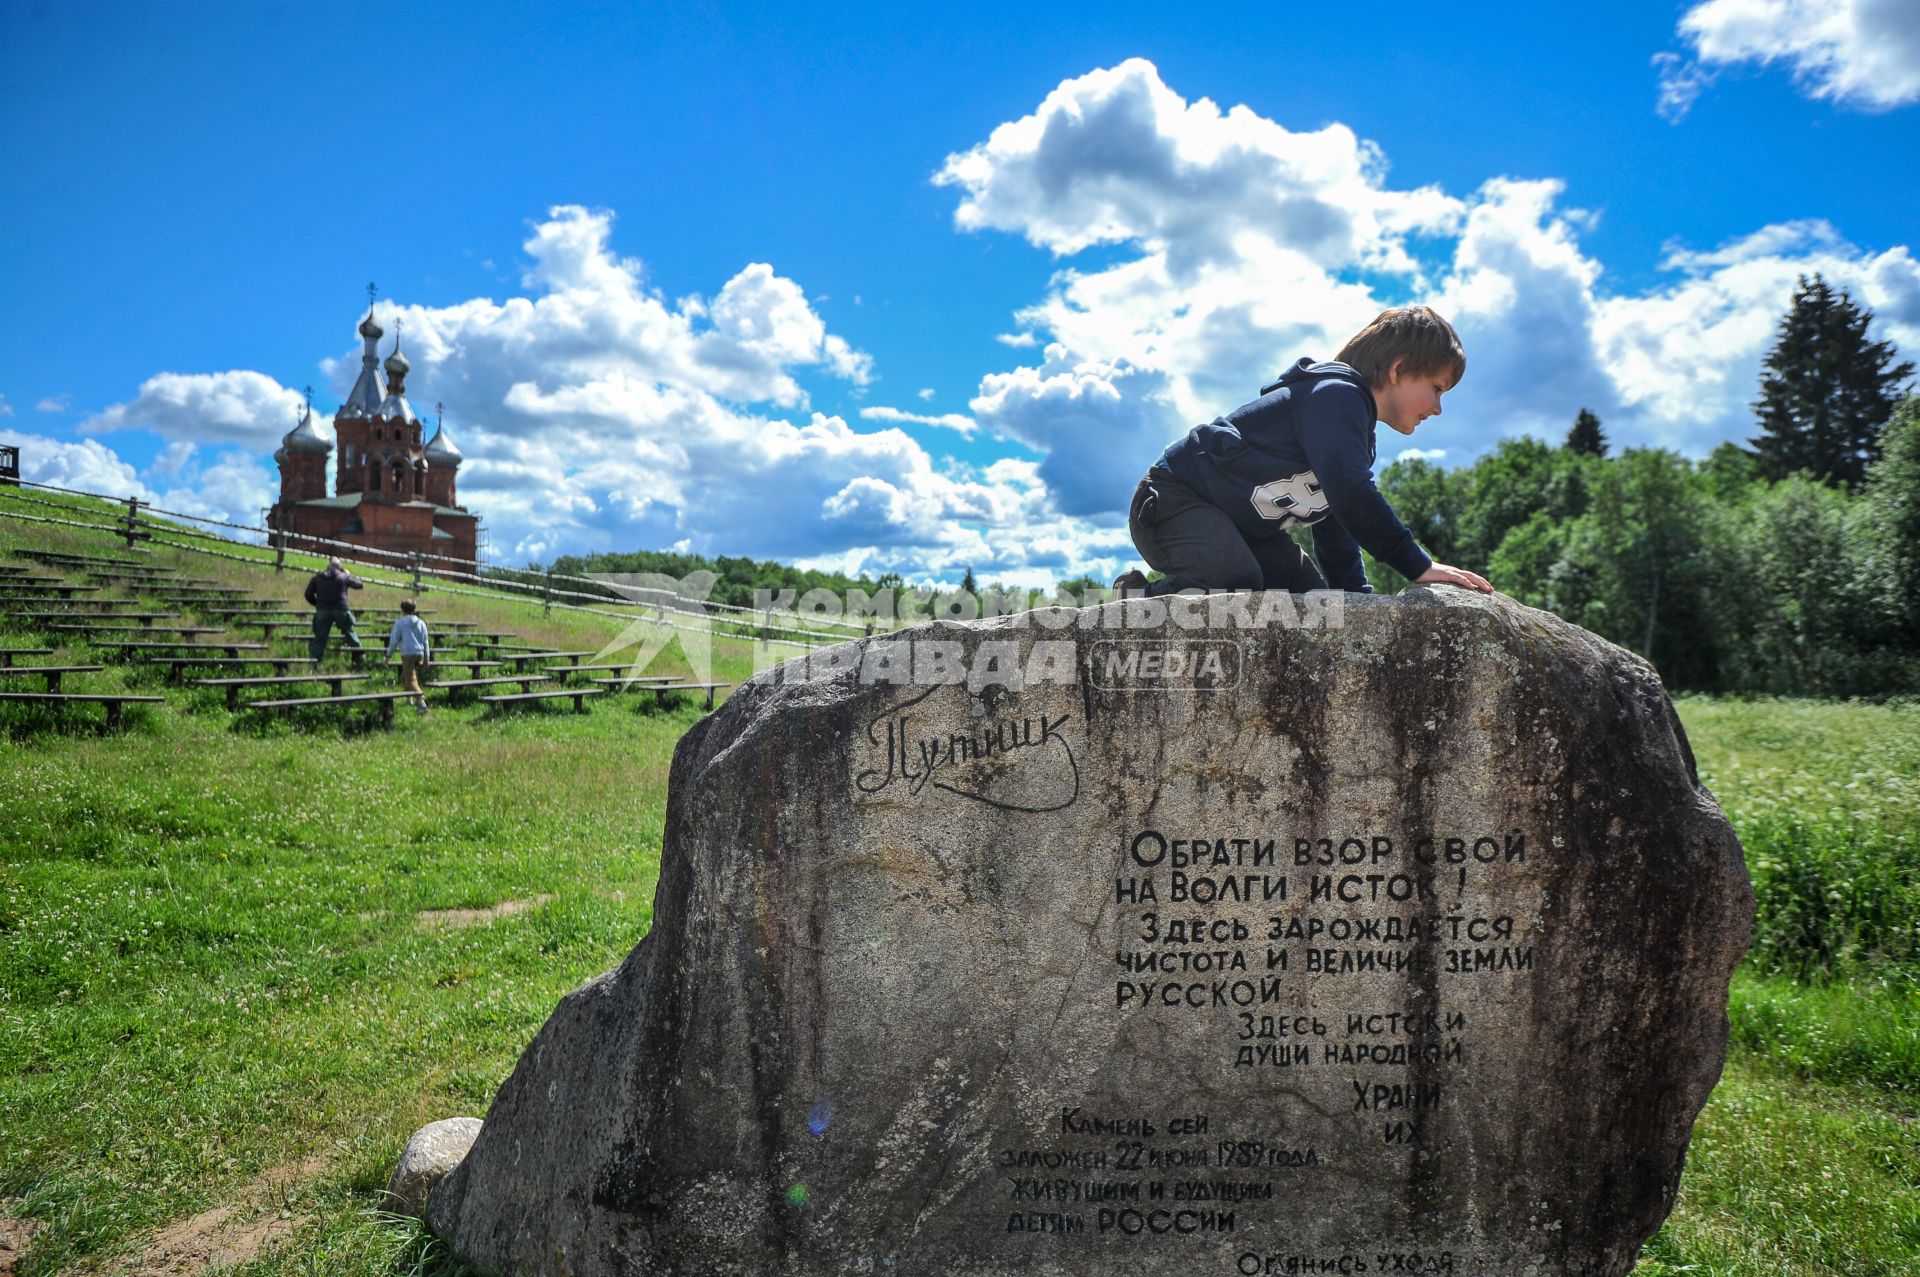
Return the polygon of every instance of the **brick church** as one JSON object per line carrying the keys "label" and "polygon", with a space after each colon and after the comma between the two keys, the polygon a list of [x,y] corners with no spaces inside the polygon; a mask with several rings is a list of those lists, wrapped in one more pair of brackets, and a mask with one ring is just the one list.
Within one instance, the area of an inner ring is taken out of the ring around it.
{"label": "brick church", "polygon": [[[422,444],[423,424],[404,394],[409,364],[396,343],[382,370],[376,347],[384,333],[370,311],[358,329],[364,343],[361,370],[353,389],[334,417],[338,451],[333,496],[327,494],[328,459],[336,447],[314,427],[310,403],[275,455],[281,477],[281,494],[266,516],[272,544],[301,549],[314,537],[403,555],[414,552],[469,562],[477,560],[479,518],[457,503],[456,477],[463,458],[441,422],[432,438]],[[428,562],[428,566],[467,572],[475,569]]]}

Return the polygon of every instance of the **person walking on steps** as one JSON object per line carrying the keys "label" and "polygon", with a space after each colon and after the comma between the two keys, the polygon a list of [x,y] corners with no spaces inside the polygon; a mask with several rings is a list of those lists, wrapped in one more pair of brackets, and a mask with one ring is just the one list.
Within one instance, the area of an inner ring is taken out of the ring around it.
{"label": "person walking on steps", "polygon": [[428,712],[420,680],[420,669],[430,661],[430,646],[428,630],[424,620],[418,616],[415,602],[411,599],[400,602],[401,616],[395,620],[387,640],[386,649],[389,661],[397,650],[401,660],[400,682],[403,690],[411,693],[417,714],[425,716]]}
{"label": "person walking on steps", "polygon": [[363,588],[364,583],[345,569],[338,557],[330,558],[327,568],[310,579],[305,591],[305,601],[315,608],[312,637],[309,650],[311,661],[316,668],[322,660],[332,629],[338,625],[346,642],[356,653],[356,662],[362,646],[355,631],[355,618],[348,604],[348,591]]}

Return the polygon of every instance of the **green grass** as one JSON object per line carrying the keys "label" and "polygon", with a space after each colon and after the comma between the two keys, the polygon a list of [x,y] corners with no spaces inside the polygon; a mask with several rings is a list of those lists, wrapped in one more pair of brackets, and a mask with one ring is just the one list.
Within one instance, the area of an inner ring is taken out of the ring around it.
{"label": "green grass", "polygon": [[1920,708],[1913,705],[1684,698],[1678,704],[1703,775],[1741,834],[1760,900],[1755,947],[1730,990],[1732,1046],[1725,1076],[1697,1126],[1676,1210],[1648,1248],[1639,1270],[1644,1277],[1686,1272],[1729,1277],[1787,1272],[1856,1277],[1906,1277],[1920,1268],[1920,981],[1913,940],[1920,907],[1915,885],[1920,815],[1913,802],[1920,773]]}
{"label": "green grass", "polygon": [[1875,1089],[1798,1082],[1736,1051],[1719,1087],[1696,1126],[1677,1208],[1643,1254],[1639,1277],[1682,1272],[1728,1277],[1783,1273],[1832,1274],[1850,1277],[1909,1277],[1920,1268],[1920,1195],[1914,1180],[1920,1161],[1920,1134],[1909,1110],[1890,1105]]}
{"label": "green grass", "polygon": [[1760,901],[1753,959],[1762,969],[1805,977],[1920,971],[1920,726],[1920,707],[1910,703],[1880,704],[1695,699],[1684,702],[1683,717],[1696,737],[1701,773],[1740,831]]}
{"label": "green grass", "polygon": [[[419,1122],[455,1112],[481,1113],[527,1037],[561,994],[616,961],[647,928],[671,747],[694,711],[653,715],[599,707],[594,715],[542,715],[477,726],[451,713],[358,739],[254,740],[220,730],[11,747],[0,824],[12,832],[0,878],[0,1152],[0,1196],[26,1196],[31,1213],[61,1221],[37,1246],[29,1273],[117,1245],[140,1229],[195,1213],[262,1169],[375,1136],[383,1163]],[[416,924],[420,911],[483,907],[548,895],[546,904],[483,926],[433,929]]]}
{"label": "green grass", "polygon": [[[93,718],[0,709],[0,1145],[0,1211],[45,1221],[21,1270],[25,1277],[112,1267],[164,1229],[226,1203],[289,1224],[292,1240],[244,1266],[246,1274],[453,1274],[456,1269],[416,1225],[380,1214],[380,1191],[405,1138],[425,1120],[481,1112],[559,996],[618,961],[648,927],[672,745],[699,712],[631,700],[501,718],[467,707],[373,732],[325,718],[239,726],[215,693],[177,689],[118,736],[100,733]],[[1641,1275],[1909,1274],[1920,1270],[1920,980],[1916,980],[1920,707],[1686,698],[1679,705],[1704,775],[1744,837],[1763,906],[1756,950],[1732,986],[1733,1047],[1726,1076],[1699,1123],[1677,1208],[1641,1263]],[[429,594],[436,617],[484,619],[561,647],[597,649],[620,628],[607,618]],[[203,574],[296,598],[305,574],[162,554]],[[547,898],[544,903],[476,927],[423,926],[422,913]],[[109,538],[0,523],[0,552],[22,541],[112,552]],[[727,641],[716,646],[715,677],[739,681],[752,669],[752,649]],[[154,672],[113,665],[86,685],[153,687]]]}
{"label": "green grass", "polygon": [[[476,706],[401,717],[391,733],[319,716],[286,724],[237,721],[216,692],[168,687],[168,704],[129,716],[126,732],[103,734],[97,713],[0,706],[0,1131],[0,1211],[45,1221],[20,1272],[31,1276],[100,1262],[209,1207],[235,1202],[298,1222],[296,1240],[254,1266],[269,1272],[386,1273],[444,1269],[416,1227],[379,1216],[380,1192],[404,1138],[422,1122],[455,1113],[482,1113],[529,1037],[562,994],[617,962],[648,928],[672,746],[701,712],[689,703],[659,711],[650,695],[600,699],[587,714],[539,708],[503,716]],[[434,619],[471,617],[559,647],[597,650],[623,628],[612,619],[429,593]],[[306,576],[163,552],[154,557],[205,575],[297,599]],[[21,542],[110,554],[108,538],[0,523],[0,552]],[[71,690],[158,689],[158,671],[108,662],[103,673],[73,677]],[[541,899],[542,904],[479,926],[423,926],[419,914]],[[737,682],[752,672],[753,649],[730,641],[714,645],[714,676]],[[47,645],[45,632],[0,633],[8,646]],[[56,661],[98,659],[84,644],[60,644]],[[688,672],[679,647],[668,648],[657,672]],[[399,591],[369,588],[368,604],[392,603]]]}

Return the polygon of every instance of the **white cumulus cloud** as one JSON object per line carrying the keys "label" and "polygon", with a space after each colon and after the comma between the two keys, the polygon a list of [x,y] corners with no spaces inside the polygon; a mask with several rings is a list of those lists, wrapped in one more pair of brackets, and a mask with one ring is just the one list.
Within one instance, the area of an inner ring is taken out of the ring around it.
{"label": "white cumulus cloud", "polygon": [[984,143],[947,158],[935,181],[962,189],[955,222],[965,230],[1010,230],[1061,256],[1101,244],[1135,243],[1164,256],[1171,273],[1185,279],[1211,262],[1238,260],[1248,238],[1319,263],[1410,270],[1402,242],[1410,234],[1442,228],[1458,215],[1458,205],[1433,188],[1394,191],[1382,182],[1386,164],[1378,149],[1338,123],[1312,132],[1294,132],[1239,105],[1223,113],[1211,100],[1186,101],[1164,84],[1152,63],[1135,59],[1061,83],[1030,116],[998,126]]}
{"label": "white cumulus cloud", "polygon": [[149,429],[170,440],[181,439],[203,444],[226,443],[272,452],[282,436],[297,424],[303,400],[299,392],[286,387],[265,374],[249,370],[232,370],[216,373],[158,373],[142,383],[134,400],[113,406],[81,423],[83,432],[105,433],[134,428]]}
{"label": "white cumulus cloud", "polygon": [[123,498],[131,496],[152,504],[158,495],[141,480],[136,471],[105,444],[91,438],[75,442],[9,432],[6,441],[20,448],[21,477],[29,481],[83,492]]}
{"label": "white cumulus cloud", "polygon": [[[614,249],[612,213],[561,205],[529,231],[523,283],[531,295],[467,300],[446,306],[380,305],[388,349],[398,331],[411,364],[406,391],[420,409],[444,399],[449,429],[467,458],[458,475],[459,500],[484,516],[496,557],[509,563],[559,552],[678,545],[700,552],[796,556],[840,551],[852,538],[871,548],[875,567],[940,572],[959,554],[1010,573],[1059,556],[1058,542],[1109,544],[1111,533],[1079,528],[1059,513],[1032,471],[984,473],[941,462],[900,429],[859,430],[837,416],[805,412],[807,396],[794,374],[804,368],[863,387],[873,375],[871,358],[828,329],[802,287],[764,263],[750,263],[710,294],[668,301],[647,283],[643,261]],[[294,420],[299,397],[265,374],[241,370],[212,374],[162,373],[146,380],[136,397],[82,423],[94,434],[145,427],[170,442],[149,471],[174,509],[253,523],[278,484],[267,458]],[[357,343],[323,365],[342,396],[359,367]],[[905,415],[958,431],[972,427],[963,415]],[[1043,541],[1024,541],[1015,528],[1053,533]]]}
{"label": "white cumulus cloud", "polygon": [[1717,69],[1745,63],[1786,66],[1807,96],[1870,111],[1885,111],[1920,100],[1920,11],[1911,0],[1705,0],[1684,12],[1677,33],[1694,51],[1691,61],[1670,53],[1659,56],[1662,113],[1676,119],[1683,116]]}
{"label": "white cumulus cloud", "polygon": [[[1760,226],[1717,246],[1669,245],[1661,281],[1643,290],[1618,290],[1582,241],[1598,217],[1564,202],[1564,183],[1553,177],[1490,176],[1472,191],[1395,190],[1380,150],[1338,126],[1297,134],[1250,112],[1181,99],[1147,62],[1134,61],[1064,82],[1031,115],[993,130],[987,141],[949,158],[936,180],[959,189],[958,225],[1016,233],[1067,258],[1041,296],[1013,317],[1043,347],[1040,359],[984,375],[970,409],[981,427],[1041,449],[1037,471],[1063,511],[1092,520],[1118,519],[1138,476],[1165,445],[1194,425],[1237,405],[1298,356],[1329,357],[1383,306],[1429,301],[1456,323],[1468,354],[1468,374],[1419,441],[1468,460],[1506,434],[1562,438],[1581,405],[1600,413],[1616,443],[1670,446],[1696,453],[1751,432],[1750,407],[1760,363],[1800,274],[1820,272],[1877,311],[1883,332],[1909,351],[1920,347],[1920,272],[1908,247],[1865,250],[1822,222]],[[1079,268],[1075,256],[1100,244],[1100,265]]]}
{"label": "white cumulus cloud", "polygon": [[859,414],[862,419],[883,421],[895,423],[913,423],[952,429],[963,435],[971,435],[976,428],[976,422],[963,414],[951,413],[938,415],[915,413],[883,405],[873,405],[860,408]]}

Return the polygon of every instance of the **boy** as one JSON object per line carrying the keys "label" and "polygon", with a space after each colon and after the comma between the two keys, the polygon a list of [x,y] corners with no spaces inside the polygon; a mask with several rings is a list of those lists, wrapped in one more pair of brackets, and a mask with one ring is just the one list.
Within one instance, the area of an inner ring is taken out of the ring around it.
{"label": "boy", "polygon": [[419,669],[429,661],[430,651],[428,631],[425,622],[418,616],[415,601],[408,599],[399,603],[402,615],[395,620],[388,638],[386,648],[389,661],[398,648],[401,659],[401,685],[403,690],[412,693],[417,714],[425,715],[428,711],[419,677]]}
{"label": "boy", "polygon": [[[1128,513],[1131,537],[1148,565],[1165,575],[1151,584],[1135,569],[1115,581],[1116,594],[1157,596],[1186,591],[1283,589],[1296,592],[1328,588],[1371,593],[1360,556],[1362,547],[1415,583],[1444,583],[1490,593],[1494,587],[1475,573],[1437,563],[1423,551],[1373,484],[1375,421],[1410,436],[1422,420],[1441,413],[1440,399],[1464,374],[1465,356],[1453,328],[1429,307],[1389,308],[1353,337],[1330,364],[1302,359],[1252,402],[1192,431],[1167,449],[1138,486]],[[1288,532],[1295,523],[1312,527],[1317,570]]]}

